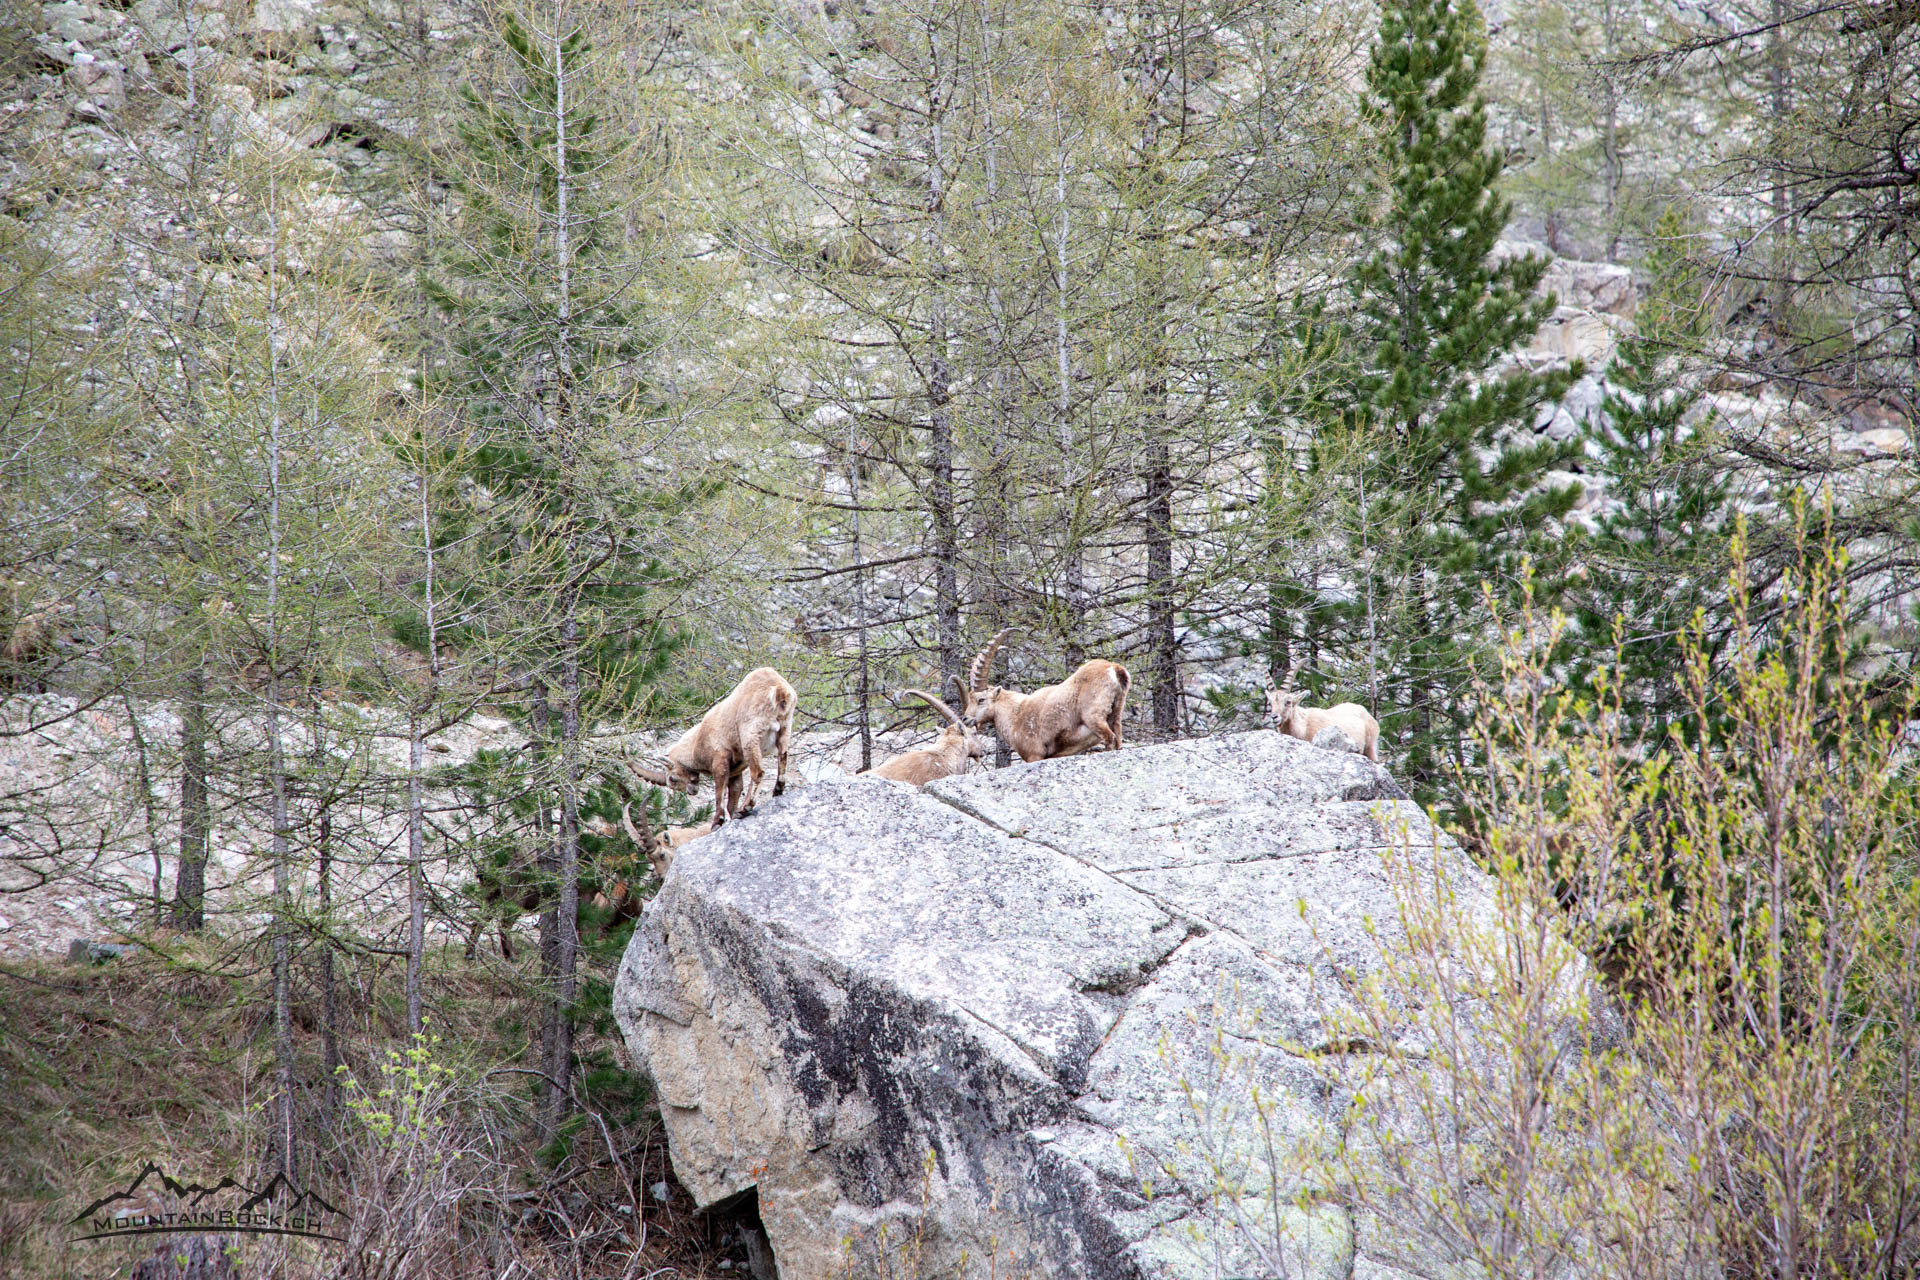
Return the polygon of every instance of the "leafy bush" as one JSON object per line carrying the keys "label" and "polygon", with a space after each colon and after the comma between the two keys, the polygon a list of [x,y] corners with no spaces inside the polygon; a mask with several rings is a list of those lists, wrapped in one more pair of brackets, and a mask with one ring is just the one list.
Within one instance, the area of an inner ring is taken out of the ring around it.
{"label": "leafy bush", "polygon": [[[1288,1184],[1340,1199],[1352,1231],[1336,1245],[1425,1274],[1513,1277],[1910,1277],[1920,1265],[1920,806],[1907,703],[1877,703],[1851,661],[1840,559],[1808,547],[1794,575],[1759,609],[1738,566],[1730,581],[1732,624],[1711,664],[1697,623],[1675,677],[1691,714],[1659,743],[1628,737],[1619,684],[1601,677],[1586,695],[1559,686],[1551,660],[1565,620],[1524,615],[1511,630],[1498,687],[1484,690],[1477,734],[1486,774],[1466,780],[1461,837],[1491,875],[1487,890],[1445,876],[1451,852],[1402,839],[1386,859],[1400,918],[1383,924],[1381,969],[1339,991],[1328,1049],[1309,1055],[1340,1109],[1335,1121],[1289,1151]],[[1273,1275],[1299,1268],[1305,1234],[1270,1230],[1286,1205],[1260,1210],[1258,1189],[1221,1177],[1217,1224],[1248,1252],[1266,1243]],[[1242,1070],[1241,1127],[1281,1105]],[[1193,1108],[1201,1131],[1218,1122],[1218,1086]]]}

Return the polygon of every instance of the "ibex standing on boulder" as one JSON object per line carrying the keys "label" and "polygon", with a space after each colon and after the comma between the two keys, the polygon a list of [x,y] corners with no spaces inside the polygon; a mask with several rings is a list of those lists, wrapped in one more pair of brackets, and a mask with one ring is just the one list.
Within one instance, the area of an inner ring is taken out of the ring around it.
{"label": "ibex standing on boulder", "polygon": [[982,685],[994,656],[1013,627],[1000,631],[973,661],[964,693],[964,717],[978,726],[990,728],[1026,762],[1072,755],[1098,748],[1117,750],[1122,746],[1122,717],[1131,677],[1125,666],[1106,660],[1088,660],[1061,684],[1046,686],[1029,693]]}
{"label": "ibex standing on boulder", "polygon": [[1304,694],[1293,688],[1294,675],[1290,672],[1285,689],[1269,688],[1267,694],[1269,705],[1277,720],[1281,732],[1310,743],[1324,730],[1331,727],[1340,729],[1360,753],[1379,764],[1378,738],[1379,728],[1377,720],[1358,703],[1345,702],[1326,709],[1307,708],[1300,705]]}
{"label": "ibex standing on boulder", "polygon": [[933,780],[962,773],[966,770],[969,760],[985,757],[986,745],[944,701],[921,689],[906,689],[904,693],[920,698],[942,714],[949,723],[934,744],[902,754],[868,771],[866,775],[922,785]]}
{"label": "ibex standing on boulder", "polygon": [[783,793],[796,696],[792,686],[772,668],[762,667],[751,672],[668,751],[666,772],[634,766],[635,774],[656,785],[693,794],[701,776],[712,776],[715,790],[712,824],[715,828],[754,809],[763,772],[763,756],[769,752],[776,753],[775,796]]}

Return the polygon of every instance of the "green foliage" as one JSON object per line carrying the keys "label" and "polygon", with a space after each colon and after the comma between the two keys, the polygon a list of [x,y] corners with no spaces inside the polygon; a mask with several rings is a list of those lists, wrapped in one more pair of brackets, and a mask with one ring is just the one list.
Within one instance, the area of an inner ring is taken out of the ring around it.
{"label": "green foliage", "polygon": [[[1567,595],[1572,624],[1567,633],[1567,658],[1573,686],[1591,695],[1603,673],[1612,680],[1628,734],[1657,744],[1689,715],[1688,695],[1676,682],[1696,616],[1724,617],[1735,519],[1731,473],[1720,456],[1711,418],[1694,412],[1700,395],[1677,385],[1683,362],[1704,332],[1698,282],[1687,264],[1686,230],[1677,210],[1670,209],[1659,224],[1656,249],[1645,266],[1656,287],[1638,311],[1635,333],[1622,341],[1608,372],[1609,394],[1584,435],[1589,464],[1617,506],[1601,519],[1579,554],[1583,571]],[[1701,632],[1698,643],[1706,660],[1715,665],[1729,633],[1714,625]]]}
{"label": "green foliage", "polygon": [[[1680,686],[1691,724],[1656,743],[1623,736],[1622,672],[1598,672],[1584,694],[1554,678],[1564,616],[1512,614],[1497,680],[1486,686],[1474,729],[1485,770],[1467,785],[1461,833],[1486,875],[1464,872],[1462,850],[1403,828],[1384,864],[1398,910],[1368,929],[1382,951],[1372,971],[1348,965],[1314,1035],[1328,1048],[1289,1055],[1289,1071],[1306,1061],[1340,1103],[1337,1122],[1289,1111],[1285,1093],[1264,1087],[1257,1055],[1299,1033],[1222,1001],[1203,1025],[1217,1027],[1212,1077],[1183,1081],[1194,1134],[1182,1150],[1206,1159],[1216,1187],[1207,1220],[1214,1256],[1259,1255],[1258,1275],[1326,1261],[1348,1266],[1357,1235],[1374,1259],[1417,1258],[1433,1274],[1661,1280],[1717,1275],[1886,1280],[1912,1275],[1920,1200],[1920,1133],[1908,1121],[1920,1104],[1920,796],[1907,729],[1914,693],[1884,704],[1848,661],[1844,558],[1800,524],[1800,554],[1764,607],[1752,595],[1756,577],[1736,554],[1727,603],[1730,635],[1709,655],[1697,631],[1681,645]],[[1330,1196],[1360,1231],[1321,1241],[1279,1231],[1290,1211]]]}
{"label": "green foliage", "polygon": [[1497,368],[1503,357],[1529,339],[1555,303],[1533,295],[1547,264],[1532,255],[1495,261],[1490,257],[1511,210],[1494,189],[1504,162],[1486,141],[1486,107],[1479,88],[1486,43],[1484,25],[1471,0],[1397,0],[1383,8],[1362,107],[1380,147],[1379,182],[1367,220],[1379,244],[1349,277],[1349,311],[1335,319],[1312,307],[1285,341],[1296,347],[1328,346],[1346,353],[1328,378],[1294,393],[1298,413],[1317,426],[1316,459],[1325,483],[1359,490],[1358,527],[1345,534],[1361,583],[1351,599],[1320,614],[1348,655],[1360,648],[1381,682],[1376,713],[1419,794],[1435,799],[1463,752],[1472,677],[1484,647],[1483,583],[1506,599],[1531,565],[1544,590],[1558,589],[1556,523],[1577,500],[1578,489],[1545,483],[1544,473],[1569,461],[1578,446],[1535,437],[1528,429],[1538,406],[1561,396],[1582,368],[1538,374]]}
{"label": "green foliage", "polygon": [[[649,594],[667,575],[660,552],[662,526],[716,491],[710,480],[647,485],[624,450],[635,424],[663,409],[645,376],[654,333],[633,289],[633,273],[605,232],[617,212],[600,198],[610,167],[629,152],[601,145],[601,125],[582,73],[593,53],[583,27],[549,45],[509,12],[497,26],[507,65],[495,80],[462,86],[457,154],[447,169],[465,202],[458,234],[423,286],[450,325],[453,360],[431,372],[423,389],[428,403],[453,405],[474,429],[457,450],[420,432],[391,445],[423,475],[453,475],[435,515],[435,544],[450,555],[451,579],[441,584],[449,626],[442,642],[521,643],[539,622],[557,624],[564,605],[582,620],[580,657],[605,715],[657,714],[652,692],[686,634],[653,616]],[[404,613],[391,622],[395,639],[424,645],[424,624]]]}
{"label": "green foliage", "polygon": [[392,1049],[374,1066],[379,1080],[367,1089],[343,1067],[339,1069],[348,1111],[376,1143],[394,1149],[446,1124],[446,1118],[439,1114],[441,1096],[460,1085],[459,1072],[439,1059],[441,1038],[438,1034],[418,1033],[407,1050]]}

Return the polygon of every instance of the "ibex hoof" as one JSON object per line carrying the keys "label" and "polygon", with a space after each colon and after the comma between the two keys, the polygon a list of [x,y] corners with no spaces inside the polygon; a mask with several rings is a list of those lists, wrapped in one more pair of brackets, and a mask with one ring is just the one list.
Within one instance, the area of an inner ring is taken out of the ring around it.
{"label": "ibex hoof", "polygon": [[785,789],[784,781],[780,780],[775,782],[772,792],[773,795],[777,797],[783,794]]}

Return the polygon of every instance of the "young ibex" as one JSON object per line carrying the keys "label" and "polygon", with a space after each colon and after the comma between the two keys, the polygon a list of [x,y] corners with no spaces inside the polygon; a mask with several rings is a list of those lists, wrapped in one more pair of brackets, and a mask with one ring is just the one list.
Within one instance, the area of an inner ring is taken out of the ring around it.
{"label": "young ibex", "polygon": [[964,717],[975,725],[993,728],[1000,739],[1026,762],[1072,755],[1098,748],[1117,750],[1122,746],[1122,716],[1131,679],[1126,667],[1110,661],[1090,659],[1060,684],[1046,686],[1029,693],[982,685],[994,656],[1013,627],[995,635],[970,665],[968,687],[963,687]]}
{"label": "young ibex", "polygon": [[1286,688],[1268,688],[1267,695],[1269,706],[1276,718],[1281,732],[1310,743],[1325,729],[1337,726],[1354,744],[1356,749],[1374,763],[1379,763],[1378,741],[1379,725],[1375,718],[1358,703],[1345,702],[1326,709],[1305,708],[1300,705],[1304,693],[1293,689],[1293,679],[1290,674]]}
{"label": "young ibex", "polygon": [[[536,914],[552,906],[553,885],[525,850],[516,855],[499,855],[476,866],[476,883],[469,891],[480,907],[466,942],[466,959],[476,957],[481,933],[490,920],[498,925],[501,956],[511,962],[515,956],[511,930],[521,916]],[[623,878],[622,872],[637,865],[625,858],[614,858],[589,869],[582,867],[580,902],[587,902],[587,888],[594,887],[590,902],[597,910],[611,913],[599,926],[604,933],[627,921],[637,920],[644,905],[637,879]],[[657,839],[643,813],[636,828],[629,804],[622,804],[622,825],[639,853],[664,875],[673,850],[710,830],[708,824],[668,829]],[[604,818],[589,815],[581,823],[583,833],[610,840],[620,830]]]}
{"label": "young ibex", "polygon": [[51,652],[54,638],[54,610],[45,609],[18,617],[5,633],[4,641],[0,643],[0,688],[18,687],[28,692],[43,692],[45,686],[34,676],[34,667]]}
{"label": "young ibex", "polygon": [[668,751],[666,772],[634,766],[634,773],[654,784],[692,795],[701,775],[713,777],[715,792],[712,824],[715,828],[754,809],[763,772],[763,754],[776,753],[776,777],[773,793],[780,796],[784,789],[796,695],[790,684],[770,667],[753,670]]}
{"label": "young ibex", "polygon": [[986,745],[944,701],[921,689],[909,688],[904,693],[920,698],[946,718],[948,724],[933,745],[907,752],[867,771],[866,775],[911,783],[917,786],[940,778],[965,773],[969,760],[985,757]]}
{"label": "young ibex", "polygon": [[[676,853],[685,845],[710,833],[714,827],[712,822],[667,828],[656,835],[646,817],[644,807],[637,827],[629,803],[622,804],[622,824],[631,840],[645,854],[661,876],[665,876]],[[607,901],[624,910],[624,901],[632,895],[626,882],[617,882]],[[606,905],[596,900],[596,905]]]}

